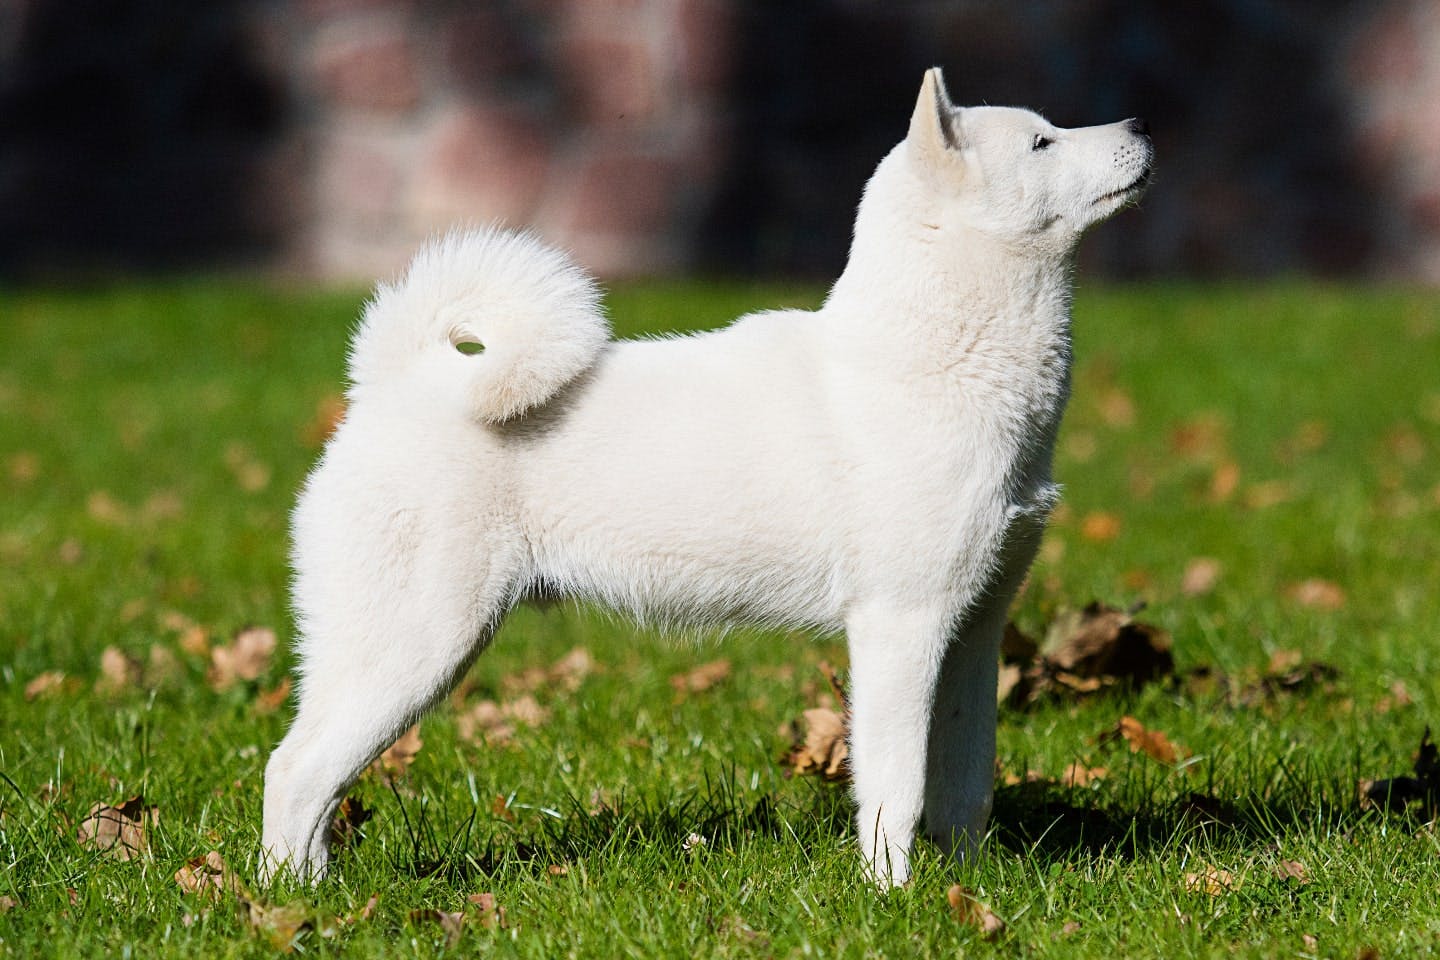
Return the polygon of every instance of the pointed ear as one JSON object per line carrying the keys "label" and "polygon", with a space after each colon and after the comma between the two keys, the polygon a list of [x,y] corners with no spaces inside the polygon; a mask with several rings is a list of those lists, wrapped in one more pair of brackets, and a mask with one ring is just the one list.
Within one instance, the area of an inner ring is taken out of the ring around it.
{"label": "pointed ear", "polygon": [[944,83],[942,71],[938,68],[930,68],[924,75],[919,95],[910,123],[907,139],[908,148],[915,161],[924,168],[933,169],[942,162],[946,151],[960,149],[958,132],[955,128],[957,118]]}

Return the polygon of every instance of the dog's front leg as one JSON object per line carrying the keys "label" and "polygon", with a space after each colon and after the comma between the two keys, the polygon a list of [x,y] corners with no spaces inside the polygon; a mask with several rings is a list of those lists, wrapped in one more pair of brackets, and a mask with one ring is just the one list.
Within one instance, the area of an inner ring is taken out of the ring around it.
{"label": "dog's front leg", "polygon": [[996,687],[999,650],[1006,608],[997,602],[989,611],[982,611],[958,630],[945,650],[930,719],[924,807],[926,834],[944,850],[960,859],[972,854],[983,838],[992,805],[997,721]]}
{"label": "dog's front leg", "polygon": [[927,735],[930,724],[931,703],[947,635],[947,616],[936,611],[907,610],[896,605],[880,603],[861,606],[846,619],[851,665],[851,758],[861,850],[871,877],[881,886],[898,886],[909,880],[911,848],[924,801]]}

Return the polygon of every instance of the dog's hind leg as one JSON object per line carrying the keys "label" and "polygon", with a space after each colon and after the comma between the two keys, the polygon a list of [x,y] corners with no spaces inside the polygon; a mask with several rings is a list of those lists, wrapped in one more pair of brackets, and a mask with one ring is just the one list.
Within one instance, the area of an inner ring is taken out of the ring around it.
{"label": "dog's hind leg", "polygon": [[[433,541],[417,550],[404,575],[352,580],[353,589],[340,593],[320,589],[323,600],[304,596],[309,558],[297,552],[298,583],[303,631],[298,647],[302,665],[297,714],[288,734],[273,753],[266,770],[261,872],[266,880],[282,867],[311,882],[322,876],[327,866],[329,820],[348,788],[371,761],[436,702],[446,695],[486,643],[515,595],[515,563],[479,560],[473,547],[461,554]],[[328,587],[363,569],[364,560],[328,553],[319,569]],[[463,576],[458,564],[479,576]]]}
{"label": "dog's hind leg", "polygon": [[851,757],[861,851],[873,879],[882,886],[899,886],[910,877],[910,851],[924,802],[927,734],[930,724],[931,702],[945,647],[950,615],[939,610],[913,609],[883,603],[864,604],[847,617],[846,625],[851,663]]}

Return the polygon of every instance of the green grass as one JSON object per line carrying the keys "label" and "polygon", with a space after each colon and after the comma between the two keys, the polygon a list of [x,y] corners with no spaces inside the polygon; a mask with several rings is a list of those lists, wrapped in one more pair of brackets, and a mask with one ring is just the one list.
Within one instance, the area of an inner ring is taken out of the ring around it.
{"label": "green grass", "polygon": [[[1006,771],[1056,776],[1075,759],[1108,768],[1108,776],[1083,789],[1044,783],[1002,787],[985,858],[960,868],[924,849],[912,887],[881,898],[860,881],[844,788],[782,775],[780,728],[824,692],[816,663],[845,659],[838,639],[742,632],[719,647],[671,644],[602,614],[566,606],[517,612],[469,677],[467,694],[423,723],[424,748],[393,790],[368,774],[354,791],[375,813],[320,888],[264,892],[313,922],[293,937],[254,926],[232,898],[210,905],[182,893],[173,875],[189,859],[217,849],[248,882],[258,840],[263,763],[287,716],[254,708],[291,667],[283,648],[259,680],[215,693],[203,654],[181,652],[167,610],[199,622],[217,644],[248,623],[271,625],[287,640],[286,510],[317,449],[305,437],[317,407],[341,385],[345,338],[361,297],[200,282],[67,292],[0,292],[0,890],[0,952],[15,956],[268,956],[283,946],[319,955],[718,956],[1284,956],[1429,955],[1440,949],[1440,840],[1418,817],[1362,814],[1354,803],[1357,780],[1403,774],[1440,698],[1440,295],[1293,283],[1262,287],[1082,287],[1076,302],[1077,378],[1057,466],[1067,497],[1015,616],[1029,630],[1088,600],[1150,604],[1142,617],[1171,631],[1181,672],[1203,665],[1244,677],[1291,648],[1340,671],[1333,686],[1244,706],[1181,686],[1001,712],[1000,747]],[[718,324],[748,307],[818,301],[819,291],[673,284],[621,288],[610,300],[621,333]],[[552,663],[580,645],[600,664],[574,694],[546,686],[535,694],[551,716],[507,746],[487,749],[461,738],[455,716],[475,700],[507,697],[506,678]],[[148,857],[122,863],[81,847],[74,833],[91,805],[141,794],[159,810]],[[1127,713],[1193,751],[1179,770],[1096,739]],[[179,661],[167,675],[110,692],[96,687],[105,646],[144,659],[157,643]],[[962,882],[1009,924],[994,942],[951,917],[945,890]],[[734,673],[711,690],[678,696],[669,678],[723,655]],[[1181,590],[1185,568],[1198,556],[1219,560],[1222,575],[1208,594]],[[1314,578],[1344,590],[1337,608],[1302,604],[1293,587]],[[505,927],[485,927],[466,896],[491,891],[507,913]],[[1230,872],[1233,887],[1212,896],[1185,880],[1209,868]],[[470,911],[457,941],[418,910]],[[45,671],[64,671],[69,685],[30,700],[24,688]],[[1308,883],[1278,879],[1280,861],[1302,862]],[[378,891],[374,915],[339,926],[352,916]]]}

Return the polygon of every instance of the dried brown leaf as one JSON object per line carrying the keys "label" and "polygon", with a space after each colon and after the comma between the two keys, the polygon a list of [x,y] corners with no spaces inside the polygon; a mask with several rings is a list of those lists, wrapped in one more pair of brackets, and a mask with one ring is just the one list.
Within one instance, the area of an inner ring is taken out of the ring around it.
{"label": "dried brown leaf", "polygon": [[1286,591],[1286,595],[1294,602],[1305,607],[1327,611],[1339,610],[1345,606],[1347,599],[1344,589],[1334,582],[1318,578],[1311,578],[1291,585]]}
{"label": "dried brown leaf", "polygon": [[212,849],[206,855],[188,860],[174,875],[174,879],[186,895],[197,895],[205,899],[218,900],[222,894],[242,894],[245,889],[218,851]]}
{"label": "dried brown leaf", "polygon": [[399,779],[405,775],[423,746],[418,724],[408,729],[371,764],[371,770],[378,775],[383,782],[389,783]]}
{"label": "dried brown leaf", "polygon": [[1076,761],[1071,763],[1061,775],[1059,782],[1061,786],[1076,788],[1087,786],[1092,783],[1105,778],[1108,774],[1108,769],[1102,766],[1092,767]]}
{"label": "dried brown leaf", "polygon": [[1080,611],[1061,614],[1051,625],[1042,649],[1047,664],[1055,671],[1087,678],[1109,677],[1136,686],[1173,674],[1174,662],[1169,634],[1157,627],[1136,621],[1130,612],[1093,602]]}
{"label": "dried brown leaf", "polygon": [[672,676],[670,682],[678,695],[683,696],[687,694],[707,691],[728,678],[731,673],[731,662],[725,658],[703,664],[684,674]]}
{"label": "dried brown leaf", "polygon": [[1149,730],[1133,717],[1127,715],[1122,717],[1115,727],[1101,734],[1099,740],[1103,743],[1121,740],[1128,744],[1132,753],[1140,752],[1164,764],[1173,765],[1190,755],[1184,748],[1175,746],[1163,732]]}
{"label": "dried brown leaf", "polygon": [[437,924],[444,934],[446,947],[453,947],[459,940],[462,933],[465,916],[463,911],[448,912],[430,908],[409,911],[408,918],[413,925]]}
{"label": "dried brown leaf", "polygon": [[491,809],[492,815],[497,818],[513,824],[517,822],[518,818],[511,808],[509,799],[503,794],[498,794],[492,799]]}
{"label": "dried brown leaf", "polygon": [[994,940],[1005,931],[1006,924],[970,891],[958,883],[947,889],[947,900],[952,917],[960,923],[976,928],[986,940]]}
{"label": "dried brown leaf", "polygon": [[492,747],[511,742],[517,730],[517,724],[533,727],[539,726],[548,721],[550,713],[528,693],[516,699],[501,704],[489,699],[481,701],[457,717],[457,729],[463,739],[473,742],[482,742]]}
{"label": "dried brown leaf", "polygon": [[1217,586],[1223,572],[1223,567],[1219,560],[1208,557],[1196,557],[1188,563],[1182,575],[1180,588],[1183,595],[1191,598],[1211,594]]}
{"label": "dried brown leaf", "polygon": [[517,694],[558,687],[569,692],[577,691],[585,678],[597,670],[597,664],[586,648],[576,647],[548,668],[533,667],[502,679],[501,684],[507,693]]}
{"label": "dried brown leaf", "polygon": [[1281,860],[1276,864],[1275,874],[1278,879],[1299,885],[1304,885],[1310,882],[1308,871],[1304,864],[1297,861]]}
{"label": "dried brown leaf", "polygon": [[1239,485],[1241,474],[1240,466],[1232,460],[1225,460],[1217,464],[1212,474],[1209,492],[1209,498],[1212,503],[1222,503],[1230,499],[1234,494]]}
{"label": "dried brown leaf", "polygon": [[359,836],[359,829],[372,818],[373,813],[358,796],[346,795],[338,806],[330,824],[329,833],[332,844],[338,847],[352,844]]}
{"label": "dried brown leaf", "polygon": [[296,938],[304,931],[315,927],[315,917],[313,911],[303,903],[274,905],[255,900],[244,900],[247,924],[259,934],[265,937],[276,950],[288,953],[294,950]]}
{"label": "dried brown leaf", "polygon": [[277,639],[274,631],[266,627],[252,626],[239,631],[230,644],[216,647],[210,651],[211,667],[207,678],[212,688],[219,692],[227,689],[242,681],[247,682],[257,680],[266,670],[277,645]]}
{"label": "dried brown leaf", "polygon": [[113,646],[106,646],[102,651],[100,659],[100,676],[95,685],[96,692],[107,693],[116,693],[123,692],[141,683],[142,669],[139,661],[129,656]]}
{"label": "dried brown leaf", "polygon": [[101,853],[114,859],[125,861],[147,856],[149,851],[148,828],[159,820],[159,811],[155,806],[146,807],[142,796],[136,795],[115,806],[96,802],[78,826],[76,836],[81,846]]}
{"label": "dried brown leaf", "polygon": [[50,670],[37,675],[28,682],[24,688],[24,696],[27,701],[31,701],[77,691],[80,685],[78,679],[68,678],[64,671]]}
{"label": "dried brown leaf", "polygon": [[255,713],[259,715],[266,715],[272,713],[281,708],[288,699],[291,693],[293,684],[291,676],[287,673],[276,687],[258,693],[252,707]]}
{"label": "dried brown leaf", "polygon": [[819,707],[803,711],[801,725],[804,735],[798,735],[791,749],[779,762],[799,775],[816,774],[827,780],[841,781],[849,779],[847,728],[846,716],[830,708]]}
{"label": "dried brown leaf", "polygon": [[1094,542],[1110,542],[1119,537],[1122,527],[1122,520],[1115,514],[1101,511],[1088,514],[1081,521],[1080,533],[1084,539]]}
{"label": "dried brown leaf", "polygon": [[1221,896],[1238,887],[1238,879],[1229,871],[1207,866],[1196,872],[1187,872],[1184,876],[1184,887],[1187,892],[1206,894],[1213,897]]}
{"label": "dried brown leaf", "polygon": [[475,909],[480,927],[487,929],[503,929],[507,927],[505,912],[505,908],[498,904],[493,893],[489,892],[484,892],[468,895],[465,900]]}
{"label": "dried brown leaf", "polygon": [[325,443],[343,420],[346,410],[346,401],[342,395],[335,393],[324,395],[317,403],[313,415],[301,430],[300,437],[302,443],[312,448],[319,447]]}

